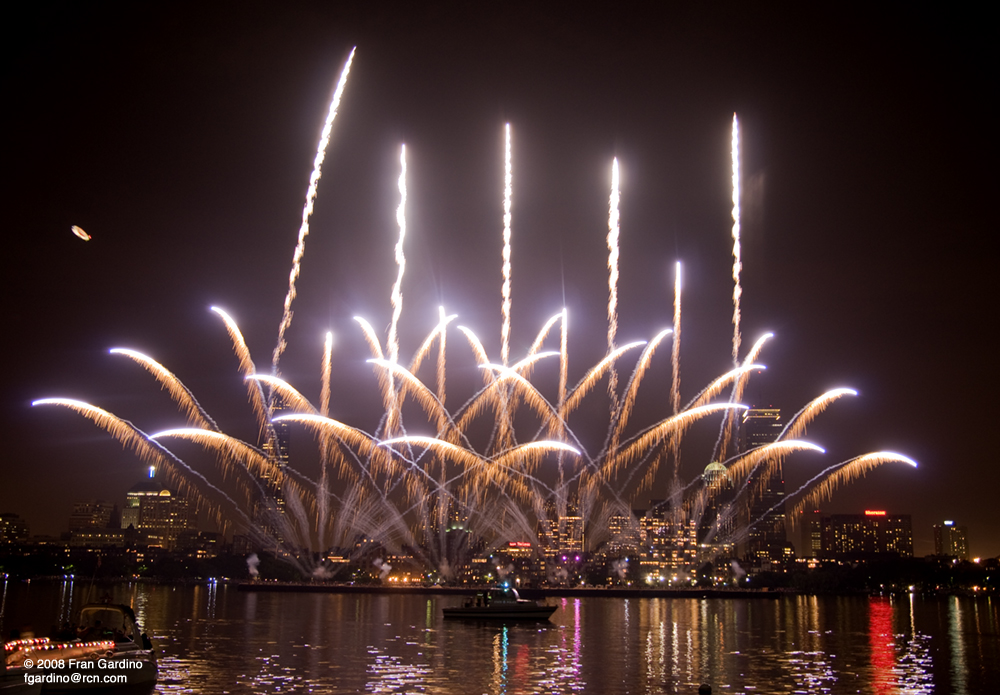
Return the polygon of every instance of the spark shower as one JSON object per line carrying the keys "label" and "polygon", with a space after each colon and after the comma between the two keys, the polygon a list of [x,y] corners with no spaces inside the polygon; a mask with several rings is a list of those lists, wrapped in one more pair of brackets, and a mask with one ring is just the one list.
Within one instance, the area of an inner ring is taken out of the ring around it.
{"label": "spark shower", "polygon": [[[796,451],[823,452],[819,446],[801,439],[809,423],[832,403],[856,392],[844,387],[820,395],[794,414],[774,443],[734,455],[734,429],[745,406],[739,402],[750,377],[764,368],[757,361],[771,335],[766,333],[741,357],[741,285],[738,124],[734,114],[732,138],[733,264],[733,367],[680,405],[681,264],[675,264],[673,326],[644,341],[616,345],[619,240],[629,235],[619,228],[619,163],[613,160],[608,222],[607,354],[572,386],[569,382],[569,314],[564,308],[541,327],[526,354],[515,362],[510,355],[511,284],[516,280],[510,257],[517,231],[511,209],[515,194],[511,125],[505,126],[503,214],[496,227],[502,236],[500,360],[492,360],[479,337],[440,307],[437,321],[405,365],[401,360],[397,328],[404,309],[407,170],[405,145],[400,150],[398,238],[394,254],[398,274],[389,294],[392,317],[385,343],[366,319],[354,317],[368,345],[385,414],[370,432],[331,417],[332,334],[327,335],[320,368],[321,396],[318,408],[278,374],[324,157],[355,53],[353,49],[340,75],[317,148],[270,374],[259,374],[236,321],[221,308],[212,307],[228,332],[261,437],[255,444],[225,434],[178,377],[150,356],[122,347],[110,350],[144,367],[176,403],[188,426],[150,434],[96,405],[64,398],[41,398],[32,405],[61,405],[89,418],[158,471],[222,529],[246,534],[258,547],[275,552],[308,576],[331,577],[336,571],[326,558],[331,550],[358,558],[374,552],[409,555],[447,580],[471,557],[514,542],[528,543],[537,555],[551,549],[566,517],[579,518],[587,550],[598,550],[636,526],[632,503],[649,490],[668,490],[661,511],[676,523],[708,523],[711,528],[697,562],[731,550],[761,519],[748,516],[762,491],[758,482]],[[721,488],[705,475],[683,482],[678,471],[684,435],[697,420],[717,418],[720,430],[713,457],[724,469],[730,496],[720,505]],[[872,452],[832,465],[788,497],[798,509],[828,498],[837,487],[887,462],[917,463],[894,452]],[[661,419],[645,426],[629,427],[639,389],[659,347],[670,339],[671,386]],[[447,391],[446,341],[450,337],[464,343],[481,376],[482,385],[457,405]],[[608,399],[606,432],[600,450],[589,452],[570,426],[583,401]],[[286,438],[290,430],[311,433],[318,450],[318,474],[306,475],[287,459]],[[180,439],[197,443],[211,452],[218,470],[204,474],[168,448]],[[531,377],[538,364],[558,361],[558,387],[535,384]],[[434,362],[433,380],[421,379],[423,364]]]}

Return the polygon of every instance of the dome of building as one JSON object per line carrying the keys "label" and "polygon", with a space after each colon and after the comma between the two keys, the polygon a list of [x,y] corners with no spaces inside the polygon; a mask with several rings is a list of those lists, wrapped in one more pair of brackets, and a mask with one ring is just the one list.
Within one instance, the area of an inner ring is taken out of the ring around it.
{"label": "dome of building", "polygon": [[703,480],[708,483],[713,483],[722,480],[723,478],[728,479],[728,475],[726,467],[721,462],[713,461],[706,467],[702,475]]}

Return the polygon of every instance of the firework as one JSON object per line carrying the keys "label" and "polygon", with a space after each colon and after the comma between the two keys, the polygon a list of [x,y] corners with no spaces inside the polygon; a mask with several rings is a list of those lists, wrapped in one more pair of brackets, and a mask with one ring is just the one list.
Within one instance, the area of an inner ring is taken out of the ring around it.
{"label": "firework", "polygon": [[511,287],[511,223],[512,171],[511,140],[510,123],[505,126],[505,166],[503,214],[503,263],[502,308],[503,322],[501,336],[501,358],[504,365],[508,365],[511,303],[510,291]]}
{"label": "firework", "polygon": [[109,354],[119,354],[129,357],[148,370],[171,396],[184,410],[188,416],[189,422],[214,430],[218,431],[218,426],[204,410],[191,392],[175,375],[154,359],[136,351],[124,348],[113,348],[109,350]]}
{"label": "firework", "polygon": [[813,419],[821,413],[834,401],[846,395],[857,396],[857,391],[850,388],[837,388],[823,394],[809,403],[794,415],[788,422],[780,434],[778,439],[783,439],[787,437],[794,438],[803,435],[807,426]]}
{"label": "firework", "polygon": [[[614,157],[612,169],[612,183],[609,204],[609,214],[607,244],[609,252],[608,259],[609,280],[608,325],[607,341],[609,354],[613,353],[616,348],[615,342],[617,329],[617,295],[619,244],[619,171],[618,160]],[[613,361],[610,365],[608,391],[612,401],[612,413],[617,407],[617,374]]]}
{"label": "firework", "polygon": [[[675,265],[673,326],[650,339],[617,346],[617,294],[619,247],[619,165],[613,160],[607,236],[609,280],[607,355],[568,388],[568,313],[565,307],[544,324],[520,361],[510,353],[511,138],[509,124],[505,131],[504,233],[501,342],[499,360],[493,362],[475,332],[458,325],[483,381],[458,407],[445,407],[447,334],[455,317],[438,307],[436,324],[404,367],[399,338],[405,260],[407,163],[405,146],[400,149],[398,240],[393,251],[398,272],[391,291],[392,317],[385,344],[366,319],[355,317],[372,355],[371,363],[385,409],[373,434],[330,418],[333,336],[328,332],[323,348],[319,408],[277,374],[322,161],[337,104],[332,104],[315,164],[270,376],[258,373],[237,323],[219,307],[211,309],[225,322],[261,433],[257,446],[222,433],[175,374],[148,356],[122,348],[112,350],[144,366],[170,395],[191,427],[164,431],[150,437],[117,416],[80,401],[46,398],[34,403],[65,405],[97,423],[143,459],[156,462],[197,497],[205,489],[223,495],[228,513],[257,541],[279,550],[307,576],[331,576],[320,558],[333,546],[361,555],[373,548],[411,553],[449,579],[468,558],[469,545],[456,550],[444,528],[449,520],[460,519],[470,537],[489,551],[510,540],[528,540],[537,550],[565,531],[563,519],[571,512],[585,525],[588,550],[598,550],[612,517],[626,516],[631,527],[639,524],[631,513],[639,493],[660,484],[657,474],[662,460],[675,461],[664,510],[673,524],[698,524],[719,487],[698,477],[682,487],[679,477],[680,444],[689,427],[703,418],[721,417],[719,452],[726,478],[742,484],[735,499],[747,510],[761,498],[758,481],[790,455],[822,448],[798,439],[813,420],[837,399],[857,392],[836,388],[811,401],[791,419],[777,442],[726,459],[724,453],[750,374],[765,369],[756,362],[771,333],[760,337],[740,363],[740,275],[738,123],[733,120],[733,369],[712,381],[683,408],[680,399],[681,264]],[[650,371],[657,349],[672,332],[671,381],[664,408],[669,415],[628,435],[639,388]],[[793,495],[802,495],[801,505],[827,497],[840,485],[888,461],[914,462],[891,452],[875,452],[826,469]],[[610,413],[603,448],[590,453],[567,421],[589,410],[580,406],[605,375],[609,377]],[[291,466],[281,452],[275,423],[300,426],[317,439],[321,473],[316,481]],[[214,454],[218,470],[253,517],[164,447],[160,440],[187,440]],[[433,436],[406,433],[400,415],[408,397],[419,410]],[[534,369],[542,360],[559,356],[558,386],[532,381]],[[417,375],[437,341],[436,375],[425,383]],[[745,526],[703,550],[699,562],[748,531]],[[630,378],[619,395],[618,362],[635,358]],[[561,322],[559,351],[542,350],[556,322]],[[333,101],[338,102],[351,63],[349,57]],[[713,535],[725,526],[722,516],[713,522]],[[712,402],[729,388],[728,402]],[[540,528],[555,523],[555,537]],[[330,485],[337,475],[344,485]]]}
{"label": "firework", "polygon": [[734,366],[739,366],[740,328],[741,315],[740,308],[742,290],[740,278],[742,269],[740,234],[740,183],[738,121],[734,112],[732,130],[732,197],[733,207],[732,211],[733,225],[732,229],[733,247],[733,264],[732,275],[734,283],[733,296],[733,334],[732,355]]}
{"label": "firework", "polygon": [[309,233],[309,223],[318,189],[325,154],[339,106],[356,49],[356,46],[351,51],[342,71],[327,113],[315,156],[313,169],[307,191],[297,243],[293,255],[293,264],[289,276],[289,286],[284,303],[284,310],[278,333],[277,343],[272,356],[272,372],[277,373],[279,360],[286,346],[285,334],[291,323],[293,313],[291,307],[296,294],[296,282],[300,273],[301,263],[305,248],[305,240]]}

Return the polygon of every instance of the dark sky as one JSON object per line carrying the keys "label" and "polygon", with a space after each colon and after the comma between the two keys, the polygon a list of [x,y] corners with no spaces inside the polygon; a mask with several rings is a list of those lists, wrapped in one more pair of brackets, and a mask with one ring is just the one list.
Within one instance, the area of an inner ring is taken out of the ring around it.
{"label": "dark sky", "polygon": [[[378,395],[355,314],[383,330],[391,319],[398,146],[407,144],[410,178],[401,354],[407,359],[435,322],[438,303],[479,334],[492,356],[499,354],[503,123],[514,131],[513,355],[522,355],[546,318],[569,306],[571,383],[605,352],[607,203],[612,156],[622,167],[619,343],[651,337],[672,320],[672,264],[685,263],[682,394],[685,401],[731,365],[730,124],[734,110],[741,117],[744,194],[743,345],[767,330],[777,334],[760,359],[769,370],[751,382],[744,402],[780,407],[790,414],[832,386],[853,386],[861,396],[837,402],[808,432],[828,453],[795,456],[786,463],[789,490],[827,465],[882,448],[906,453],[921,466],[887,465],[838,492],[823,511],[850,513],[873,507],[913,515],[916,555],[931,553],[931,525],[950,518],[968,526],[973,555],[1000,555],[994,361],[990,356],[994,243],[987,227],[996,145],[988,95],[996,92],[990,23],[982,16],[796,3],[627,4],[417,3],[149,3],[127,8],[99,3],[43,3],[6,25],[4,45],[4,365],[0,509],[25,515],[37,534],[65,531],[71,502],[96,497],[121,501],[144,466],[90,422],[62,408],[30,408],[32,398],[67,395],[104,407],[149,432],[183,424],[167,397],[140,367],[106,351],[119,345],[145,351],[178,374],[228,432],[253,439],[254,427],[224,327],[207,308],[216,303],[236,317],[262,370],[273,348],[316,142],[335,80],[352,45],[359,47],[324,167],[282,374],[317,402],[322,334],[336,332],[333,416],[370,431],[378,422]],[[643,390],[636,426],[666,416],[670,348],[663,348]],[[456,403],[473,365],[457,331],[448,336]],[[710,423],[684,452],[689,478],[708,462],[697,441],[715,436]],[[542,369],[535,382],[552,394],[556,373]],[[75,223],[94,236],[86,243],[69,233]]]}

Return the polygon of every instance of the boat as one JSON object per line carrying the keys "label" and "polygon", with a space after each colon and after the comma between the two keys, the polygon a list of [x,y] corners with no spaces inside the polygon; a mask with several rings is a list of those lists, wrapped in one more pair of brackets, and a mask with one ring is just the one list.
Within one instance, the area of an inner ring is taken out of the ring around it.
{"label": "boat", "polygon": [[108,603],[87,604],[81,610],[75,638],[59,641],[43,638],[24,640],[8,651],[5,667],[32,674],[31,680],[41,684],[41,693],[56,693],[81,691],[130,692],[152,691],[155,686],[157,675],[155,651],[147,636],[141,632],[133,610],[127,605]]}
{"label": "boat", "polygon": [[475,594],[474,598],[470,596],[462,606],[444,607],[443,612],[445,618],[481,619],[502,619],[547,620],[557,608],[557,606],[521,598],[516,589],[509,587],[499,587]]}
{"label": "boat", "polygon": [[41,691],[41,683],[35,683],[31,677],[35,675],[33,670],[25,668],[21,665],[8,665],[9,655],[19,650],[21,640],[13,640],[3,644],[3,651],[0,655],[0,695],[39,695]]}

